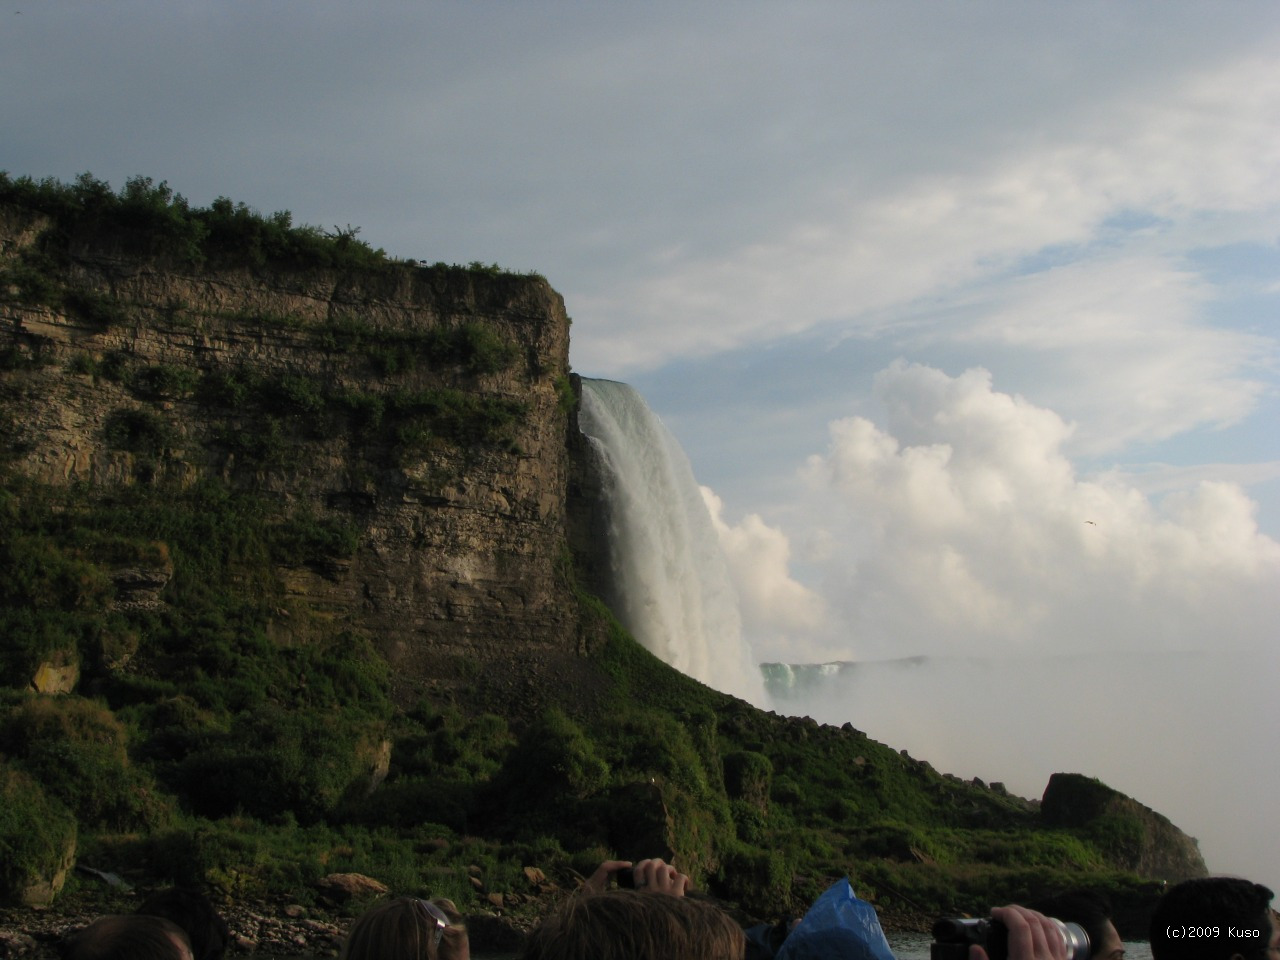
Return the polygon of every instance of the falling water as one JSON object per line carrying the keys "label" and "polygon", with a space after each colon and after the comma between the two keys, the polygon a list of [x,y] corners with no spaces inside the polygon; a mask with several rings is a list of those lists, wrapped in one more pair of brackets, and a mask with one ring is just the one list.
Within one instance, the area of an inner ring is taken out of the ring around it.
{"label": "falling water", "polygon": [[763,705],[765,701],[763,681],[742,633],[737,600],[712,522],[689,462],[680,445],[635,390],[622,382],[583,379],[580,426],[599,458],[607,507],[614,612],[625,627],[650,651],[680,671],[715,688]]}

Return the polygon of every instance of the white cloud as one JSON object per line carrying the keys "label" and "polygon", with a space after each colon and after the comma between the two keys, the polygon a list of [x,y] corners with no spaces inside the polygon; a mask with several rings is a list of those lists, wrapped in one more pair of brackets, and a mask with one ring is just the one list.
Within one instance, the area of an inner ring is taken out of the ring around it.
{"label": "white cloud", "polygon": [[[990,373],[976,368],[955,376],[901,360],[875,376],[880,416],[834,420],[826,453],[810,457],[804,472],[814,502],[808,532],[787,531],[797,543],[817,544],[807,559],[826,574],[819,588],[850,647],[845,658],[867,660],[933,655],[936,659],[865,663],[778,707],[833,723],[849,722],[950,772],[1005,781],[1022,796],[1037,796],[1053,771],[1085,771],[1155,807],[1200,839],[1210,869],[1241,873],[1267,882],[1275,869],[1253,839],[1266,827],[1266,806],[1244,803],[1231,819],[1184,787],[1191,781],[1237,782],[1254,776],[1274,725],[1275,625],[1280,619],[1280,544],[1258,532],[1254,504],[1224,470],[1159,470],[1140,483],[1119,471],[1082,478],[1066,454],[1074,427],[1051,410],[994,389]],[[1241,480],[1275,475],[1263,464],[1240,469]]]}
{"label": "white cloud", "polygon": [[789,571],[791,549],[786,535],[779,529],[770,526],[757,514],[748,514],[739,524],[731,525],[723,518],[723,502],[713,491],[703,485],[701,490],[737,591],[745,632],[758,660],[765,661],[786,658],[825,659],[826,652],[804,642],[825,627],[827,617],[825,604],[817,594],[792,578]]}
{"label": "white cloud", "polygon": [[1191,466],[1175,466],[1163,463],[1129,464],[1123,469],[1114,469],[1107,474],[1116,482],[1131,485],[1150,496],[1190,487],[1202,481],[1229,482],[1246,488],[1252,485],[1280,479],[1280,460],[1257,463],[1210,463]]}
{"label": "white cloud", "polygon": [[[1267,56],[1111,93],[1110,98],[1019,134],[993,133],[955,165],[865,183],[854,158],[809,190],[825,197],[824,211],[772,224],[768,234],[748,235],[732,250],[676,264],[604,292],[577,297],[577,305],[598,324],[575,348],[587,363],[621,371],[647,368],[675,355],[687,357],[787,335],[839,317],[851,330],[882,331],[936,297],[940,306],[973,286],[1002,276],[1024,259],[1052,247],[1071,260],[1087,256],[1092,243],[1150,244],[1152,232],[1179,238],[1183,246],[1164,253],[1175,257],[1197,241],[1187,226],[1209,214],[1233,213],[1238,233],[1253,239],[1275,225],[1280,207],[1280,138],[1275,131],[1280,109],[1280,80]],[[1174,271],[1166,264],[1167,296],[1182,295],[1175,305],[1182,323],[1208,292],[1192,279],[1173,284]],[[1137,213],[1162,218],[1160,225],[1126,232],[1115,227],[1116,218]]]}
{"label": "white cloud", "polygon": [[1257,647],[1268,641],[1279,614],[1280,544],[1258,532],[1253,503],[1235,483],[1202,482],[1154,501],[1118,476],[1082,480],[1062,451],[1072,428],[1053,412],[992,389],[988,373],[974,369],[954,378],[930,368],[898,362],[876,377],[876,393],[886,410],[887,430],[860,416],[832,423],[828,453],[810,458],[805,473],[818,507],[811,525],[823,531],[827,553],[821,590],[862,656],[958,653],[1192,649]]}
{"label": "white cloud", "polygon": [[959,330],[935,330],[930,336],[985,348],[998,347],[1021,351],[1024,365],[1039,368],[1038,399],[1070,415],[1081,424],[1071,446],[1073,452],[1093,454],[1119,449],[1133,442],[1162,440],[1204,425],[1227,426],[1247,417],[1268,388],[1262,375],[1278,355],[1274,338],[1203,324],[1202,307],[1212,294],[1198,276],[1154,256],[1081,261],[1004,283],[991,308]]}

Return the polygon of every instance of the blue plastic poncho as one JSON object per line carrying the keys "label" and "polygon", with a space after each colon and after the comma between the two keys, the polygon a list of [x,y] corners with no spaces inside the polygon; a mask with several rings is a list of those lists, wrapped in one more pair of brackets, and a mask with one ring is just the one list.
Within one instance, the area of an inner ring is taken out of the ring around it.
{"label": "blue plastic poncho", "polygon": [[815,901],[799,924],[789,934],[776,955],[776,960],[895,960],[873,907],[855,896],[849,881],[846,877],[830,887]]}

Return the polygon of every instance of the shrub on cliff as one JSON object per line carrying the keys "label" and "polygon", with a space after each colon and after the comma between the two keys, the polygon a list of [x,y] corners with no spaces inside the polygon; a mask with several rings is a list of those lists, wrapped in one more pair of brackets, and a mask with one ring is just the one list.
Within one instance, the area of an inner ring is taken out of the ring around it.
{"label": "shrub on cliff", "polygon": [[605,751],[624,778],[657,779],[671,783],[703,801],[709,807],[718,803],[723,808],[725,798],[712,788],[711,774],[695,746],[685,725],[676,718],[660,711],[651,711],[632,706],[601,726],[596,735]]}
{"label": "shrub on cliff", "polygon": [[723,759],[725,786],[729,797],[743,800],[763,813],[767,813],[772,780],[773,766],[766,755],[752,751],[733,751],[726,754]]}
{"label": "shrub on cliff", "polygon": [[514,788],[526,793],[565,794],[581,798],[600,790],[607,782],[610,772],[609,764],[599,755],[596,745],[580,726],[558,709],[550,709],[529,728],[503,768],[503,775],[525,786]]}
{"label": "shrub on cliff", "polygon": [[362,269],[385,267],[393,262],[381,251],[356,238],[358,228],[336,229],[331,233],[312,226],[294,226],[287,210],[265,217],[250,208],[220,197],[207,209],[195,208],[166,184],[141,175],[129,178],[119,192],[86,172],[69,185],[52,178],[12,177],[0,170],[0,203],[49,217],[53,224],[46,239],[46,249],[63,255],[72,243],[106,235],[131,255],[170,259],[189,265],[244,266],[259,269],[276,263],[296,267]]}
{"label": "shrub on cliff", "polygon": [[33,777],[7,763],[0,762],[0,900],[19,903],[28,898],[33,887],[47,886],[51,897],[56,875],[70,866],[68,854],[74,854],[76,835],[75,819],[65,807],[48,797]]}
{"label": "shrub on cliff", "polygon": [[[0,647],[0,674],[7,678],[7,685],[27,687],[40,660],[56,654],[68,662],[79,661],[83,649],[109,618],[107,606],[114,592],[103,570],[70,548],[22,530],[16,513],[9,518],[0,517],[0,634],[6,639]],[[4,497],[4,501],[17,507],[17,497]]]}
{"label": "shrub on cliff", "polygon": [[594,842],[591,826],[581,820],[582,802],[602,790],[609,781],[611,769],[592,738],[560,709],[550,708],[528,727],[496,773],[477,795],[478,817],[486,827],[505,837],[532,838],[540,835],[557,837],[570,846]]}
{"label": "shrub on cliff", "polygon": [[463,323],[453,333],[457,358],[474,374],[496,373],[508,367],[518,355],[517,348],[498,334],[490,325],[474,322]]}
{"label": "shrub on cliff", "polygon": [[83,826],[125,830],[155,826],[166,821],[171,810],[150,776],[134,767],[128,759],[126,729],[108,708],[98,703],[71,695],[56,697],[30,697],[10,710],[0,723],[0,749],[14,764],[38,780],[46,794],[68,807]]}
{"label": "shrub on cliff", "polygon": [[740,904],[748,911],[759,916],[772,916],[779,905],[791,901],[793,866],[778,850],[764,850],[744,844],[734,844],[724,855],[721,874],[716,887],[721,894]]}
{"label": "shrub on cliff", "polygon": [[425,701],[402,718],[401,728],[396,737],[392,757],[392,770],[399,775],[454,778],[468,782],[485,782],[498,772],[518,741],[502,717],[489,713],[468,717],[453,706],[437,710]]}
{"label": "shrub on cliff", "polygon": [[264,702],[234,719],[227,733],[208,733],[177,766],[172,779],[191,809],[209,817],[220,817],[242,812],[265,820],[289,810],[302,823],[317,822],[333,811],[350,792],[364,792],[370,784],[369,742],[377,727],[360,711],[340,709],[292,711]]}
{"label": "shrub on cliff", "polygon": [[153,411],[146,409],[119,408],[109,415],[104,426],[105,442],[109,449],[120,450],[151,458],[160,456],[172,442],[172,432],[165,420]]}

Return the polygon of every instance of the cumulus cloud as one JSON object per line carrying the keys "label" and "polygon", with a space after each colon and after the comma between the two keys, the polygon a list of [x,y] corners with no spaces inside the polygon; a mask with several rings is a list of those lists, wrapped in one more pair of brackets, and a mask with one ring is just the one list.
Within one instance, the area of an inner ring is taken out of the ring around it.
{"label": "cumulus cloud", "polygon": [[989,373],[975,368],[953,378],[936,369],[899,361],[876,376],[875,393],[885,409],[885,428],[859,416],[831,423],[829,450],[810,458],[804,472],[820,512],[813,521],[826,546],[822,592],[850,633],[850,648],[860,656],[960,653],[1244,648],[1262,645],[1280,614],[1275,588],[1280,579],[1280,544],[1258,532],[1254,505],[1236,484],[1205,481],[1154,500],[1118,476],[1081,478],[1063,451],[1074,428],[1052,411],[993,389]]}
{"label": "cumulus cloud", "polygon": [[1258,532],[1255,505],[1236,483],[1206,478],[1202,471],[1153,470],[1145,486],[1123,472],[1082,477],[1066,453],[1078,428],[1056,412],[995,388],[987,370],[971,369],[957,375],[899,360],[873,380],[880,413],[834,420],[826,452],[810,457],[802,473],[814,507],[807,524],[787,528],[801,558],[823,572],[816,589],[842,632],[824,639],[847,645],[843,659],[862,661],[820,686],[779,702],[779,708],[833,723],[849,722],[950,772],[1003,780],[1018,794],[1037,797],[1052,772],[1072,769],[1093,775],[1153,806],[1200,839],[1210,869],[1242,873],[1268,882],[1275,868],[1255,839],[1268,823],[1266,804],[1245,803],[1225,820],[1218,805],[1185,788],[1188,782],[1253,783],[1279,711],[1267,691],[1280,652],[1273,639],[1280,618],[1280,543]]}
{"label": "cumulus cloud", "polygon": [[810,589],[792,578],[789,568],[791,550],[788,538],[780,529],[770,526],[757,514],[748,514],[739,524],[731,525],[723,517],[723,501],[705,485],[701,490],[737,591],[745,631],[757,658],[763,661],[797,658],[821,660],[828,654],[810,639],[825,626],[826,608],[821,598]]}
{"label": "cumulus cloud", "polygon": [[1258,532],[1255,505],[1236,483],[1207,479],[1201,471],[1159,471],[1144,488],[1122,472],[1082,477],[1066,454],[1077,428],[1055,412],[996,389],[988,372],[974,368],[957,375],[900,360],[878,374],[873,385],[881,414],[834,421],[827,451],[809,458],[803,473],[816,507],[809,520],[815,533],[795,540],[822,544],[809,558],[825,572],[818,591],[848,636],[848,659],[863,661],[778,708],[835,723],[847,721],[948,771],[1003,780],[1018,794],[1037,797],[1053,771],[1074,770],[1098,777],[1166,814],[1199,839],[1210,869],[1237,872],[1269,882],[1276,869],[1255,838],[1268,829],[1266,804],[1244,802],[1224,820],[1220,805],[1185,787],[1188,782],[1256,783],[1271,791],[1277,777],[1257,770],[1280,712],[1268,692],[1278,660],[1274,625],[1280,621],[1280,543]]}

